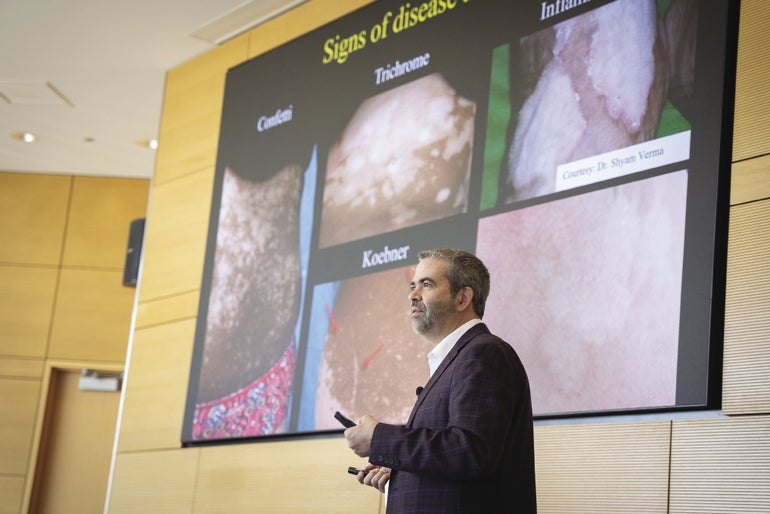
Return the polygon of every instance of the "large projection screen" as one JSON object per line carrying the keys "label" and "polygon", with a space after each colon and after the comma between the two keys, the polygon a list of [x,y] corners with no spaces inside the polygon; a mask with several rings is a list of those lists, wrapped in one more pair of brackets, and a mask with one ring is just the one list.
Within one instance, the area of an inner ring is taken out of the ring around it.
{"label": "large projection screen", "polygon": [[455,246],[477,253],[489,266],[493,285],[483,321],[515,348],[528,370],[536,418],[708,409],[719,407],[737,7],[733,2],[685,0],[547,1],[379,1],[227,72],[208,239],[182,438],[188,444],[340,430],[333,414],[337,409],[354,418],[368,412],[384,422],[405,423],[415,398],[415,388],[428,380],[427,342],[412,333],[407,315],[409,282],[420,249]]}

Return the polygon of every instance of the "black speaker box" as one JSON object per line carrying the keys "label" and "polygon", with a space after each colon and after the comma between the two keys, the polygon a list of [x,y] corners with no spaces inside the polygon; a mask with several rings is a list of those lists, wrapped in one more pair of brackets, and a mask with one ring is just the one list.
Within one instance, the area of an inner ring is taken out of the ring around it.
{"label": "black speaker box", "polygon": [[134,219],[130,224],[123,278],[123,286],[136,287],[138,277],[145,223],[145,218]]}

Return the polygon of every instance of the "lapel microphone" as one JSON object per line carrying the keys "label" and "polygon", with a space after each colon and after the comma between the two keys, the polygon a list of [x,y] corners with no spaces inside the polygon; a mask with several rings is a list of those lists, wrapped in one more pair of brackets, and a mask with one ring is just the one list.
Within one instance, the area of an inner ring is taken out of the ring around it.
{"label": "lapel microphone", "polygon": [[424,389],[424,387],[420,386],[419,385],[416,389],[416,395],[419,396],[422,392]]}

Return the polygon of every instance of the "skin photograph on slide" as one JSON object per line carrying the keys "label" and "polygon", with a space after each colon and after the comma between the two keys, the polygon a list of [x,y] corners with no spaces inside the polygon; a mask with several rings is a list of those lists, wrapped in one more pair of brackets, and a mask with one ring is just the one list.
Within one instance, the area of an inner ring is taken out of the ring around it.
{"label": "skin photograph on slide", "polygon": [[676,404],[677,373],[687,171],[680,171],[480,219],[476,254],[486,263],[497,286],[491,291],[484,320],[515,347],[526,367],[530,378],[534,413],[539,415],[669,406]]}
{"label": "skin photograph on slide", "polygon": [[487,138],[487,151],[482,208],[524,200],[685,160],[690,157],[690,123],[687,116],[693,88],[698,7],[695,0],[618,0],[524,37],[517,42],[494,49]]}
{"label": "skin photograph on slide", "polygon": [[288,428],[304,288],[308,262],[309,235],[312,224],[312,199],[314,195],[315,157],[305,170],[295,164],[288,165],[264,181],[248,173],[239,175],[227,166],[224,171],[213,267],[200,366],[198,372],[192,435],[195,440],[220,439],[284,433]]}
{"label": "skin photograph on slide", "polygon": [[441,74],[434,73],[365,100],[360,106],[329,153],[325,178],[319,240],[319,247],[323,248],[432,221],[466,212],[468,207],[468,189],[474,138],[475,104],[459,95]]}
{"label": "skin photograph on slide", "polygon": [[300,431],[339,428],[339,423],[333,417],[335,410],[354,416],[366,412],[375,412],[379,418],[394,423],[405,423],[414,402],[416,388],[425,384],[428,378],[427,351],[423,342],[412,332],[409,317],[409,285],[412,279],[413,265],[316,286],[313,296],[310,329],[303,384],[303,393],[299,425]]}

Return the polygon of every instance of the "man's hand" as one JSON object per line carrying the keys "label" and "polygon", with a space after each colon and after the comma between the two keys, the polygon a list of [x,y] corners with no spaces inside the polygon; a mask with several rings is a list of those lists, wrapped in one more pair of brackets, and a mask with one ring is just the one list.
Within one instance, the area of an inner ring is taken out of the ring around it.
{"label": "man's hand", "polygon": [[384,493],[386,484],[389,480],[391,471],[389,468],[376,466],[371,464],[367,464],[363,471],[359,472],[358,477],[359,482],[365,485],[368,485],[375,488]]}
{"label": "man's hand", "polygon": [[369,415],[365,415],[359,420],[357,425],[346,429],[344,435],[350,448],[360,457],[368,457],[370,451],[371,441],[374,429],[378,422],[376,419]]}

